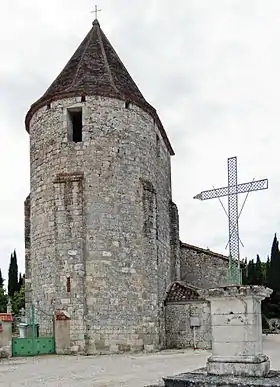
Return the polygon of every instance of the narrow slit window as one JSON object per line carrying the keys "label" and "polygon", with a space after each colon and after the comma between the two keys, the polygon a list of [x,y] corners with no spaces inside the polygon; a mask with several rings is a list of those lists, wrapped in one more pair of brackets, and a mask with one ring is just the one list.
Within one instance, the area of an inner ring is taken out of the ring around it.
{"label": "narrow slit window", "polygon": [[66,289],[67,293],[70,293],[71,289],[70,277],[68,276],[66,280]]}
{"label": "narrow slit window", "polygon": [[160,157],[160,140],[158,135],[156,135],[156,151],[157,157]]}
{"label": "narrow slit window", "polygon": [[142,198],[144,217],[144,222],[143,227],[144,235],[150,239],[157,239],[158,229],[157,231],[158,226],[157,215],[157,210],[156,193],[154,189],[152,184],[148,181],[142,180],[143,190]]}
{"label": "narrow slit window", "polygon": [[78,109],[80,110],[69,110],[68,113],[69,121],[68,119],[69,127],[69,131],[68,129],[69,135],[69,140],[75,142],[75,143],[82,142],[82,109]]}

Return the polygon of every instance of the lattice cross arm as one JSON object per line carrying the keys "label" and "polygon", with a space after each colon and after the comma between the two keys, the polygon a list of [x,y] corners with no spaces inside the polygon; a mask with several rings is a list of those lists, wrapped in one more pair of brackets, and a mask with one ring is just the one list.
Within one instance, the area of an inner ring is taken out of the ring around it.
{"label": "lattice cross arm", "polygon": [[226,187],[219,188],[205,191],[203,191],[195,196],[194,199],[205,200],[221,197],[228,196],[230,193],[230,195],[243,193],[254,191],[263,190],[268,188],[268,179],[264,179],[262,180],[261,180],[245,183],[240,184],[236,186]]}

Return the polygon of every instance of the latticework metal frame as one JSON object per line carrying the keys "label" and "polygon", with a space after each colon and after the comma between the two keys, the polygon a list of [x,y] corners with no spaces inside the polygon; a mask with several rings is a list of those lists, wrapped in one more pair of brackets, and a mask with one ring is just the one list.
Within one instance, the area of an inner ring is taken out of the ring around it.
{"label": "latticework metal frame", "polygon": [[242,284],[242,278],[240,266],[240,259],[239,244],[240,240],[239,235],[239,218],[243,209],[247,196],[246,197],[239,214],[238,205],[238,194],[243,193],[247,193],[247,195],[252,191],[264,190],[268,188],[268,180],[266,179],[256,181],[252,181],[247,183],[238,184],[237,173],[237,157],[228,158],[228,186],[226,187],[204,191],[195,196],[194,199],[205,200],[228,196],[228,213],[227,213],[229,225],[229,265],[227,279],[230,284]]}
{"label": "latticework metal frame", "polygon": [[238,212],[238,197],[237,167],[237,158],[233,157],[228,159],[228,207],[229,229],[229,268],[230,282],[237,279],[240,284],[240,279],[233,278],[233,261],[238,263],[238,272],[240,272],[239,242]]}
{"label": "latticework metal frame", "polygon": [[[268,182],[267,178],[262,180],[253,181],[236,185],[236,194],[246,193],[248,192],[267,189],[268,187]],[[195,196],[194,199],[205,200],[211,199],[215,198],[228,196],[228,187],[224,187],[220,188],[203,191]],[[231,158],[227,160],[230,160],[235,158]],[[232,189],[232,190],[234,194],[234,189]]]}

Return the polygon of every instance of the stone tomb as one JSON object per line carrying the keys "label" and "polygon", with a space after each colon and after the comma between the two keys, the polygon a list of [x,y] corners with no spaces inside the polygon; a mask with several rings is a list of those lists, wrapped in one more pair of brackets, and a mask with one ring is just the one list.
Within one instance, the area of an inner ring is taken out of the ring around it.
{"label": "stone tomb", "polygon": [[268,357],[263,354],[263,350],[261,310],[261,301],[272,294],[272,290],[261,286],[229,286],[221,288],[205,289],[199,291],[200,296],[209,301],[211,305],[212,349],[212,356],[208,358],[206,368],[173,377],[164,378],[165,387],[206,386],[280,386],[280,372],[276,371],[270,371],[270,362]]}

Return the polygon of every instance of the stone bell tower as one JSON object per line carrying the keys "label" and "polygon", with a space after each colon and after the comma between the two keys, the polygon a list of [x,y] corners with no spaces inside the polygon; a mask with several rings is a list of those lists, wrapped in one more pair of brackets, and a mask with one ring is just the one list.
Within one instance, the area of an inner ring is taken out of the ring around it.
{"label": "stone bell tower", "polygon": [[[175,276],[178,242],[176,226],[176,207],[171,200],[171,186],[170,155],[174,154],[166,133],[155,109],[146,101],[98,24],[96,19],[90,31],[60,74],[40,99],[32,105],[26,116],[26,128],[30,136],[31,192],[25,203],[26,226],[26,279],[27,303],[33,303],[46,312],[62,309],[71,315],[71,347],[88,354],[136,350],[152,350],[164,345],[164,320],[162,314],[162,304],[167,286]],[[43,321],[39,321],[41,329],[51,329]]]}

